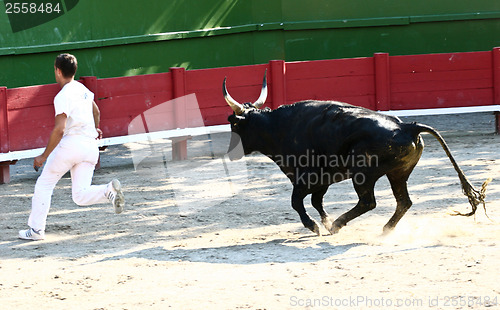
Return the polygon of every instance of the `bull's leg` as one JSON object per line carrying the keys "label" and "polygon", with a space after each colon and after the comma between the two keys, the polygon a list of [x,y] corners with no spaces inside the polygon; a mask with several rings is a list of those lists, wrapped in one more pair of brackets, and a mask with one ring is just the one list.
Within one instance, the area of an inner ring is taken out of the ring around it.
{"label": "bull's leg", "polygon": [[387,176],[390,182],[392,190],[397,202],[397,205],[395,213],[384,227],[383,229],[384,233],[388,233],[392,230],[407,211],[411,207],[412,203],[409,196],[407,188],[407,180],[409,176],[409,173],[394,173],[392,174],[388,174]]}
{"label": "bull's leg", "polygon": [[314,208],[317,210],[321,217],[321,221],[325,228],[329,231],[330,231],[332,226],[332,222],[330,218],[328,213],[324,210],[323,202],[323,198],[326,193],[329,187],[325,187],[325,188],[311,194],[311,202]]}
{"label": "bull's leg", "polygon": [[357,184],[353,181],[355,190],[359,198],[359,200],[357,204],[354,208],[338,217],[334,222],[330,230],[330,234],[335,234],[350,221],[355,218],[375,208],[376,204],[374,192],[375,181],[367,181],[361,184]]}
{"label": "bull's leg", "polygon": [[304,193],[295,187],[294,187],[292,195],[292,206],[295,211],[297,211],[304,226],[312,231],[318,235],[321,235],[317,222],[311,218],[308,214],[305,209],[303,200],[307,194]]}

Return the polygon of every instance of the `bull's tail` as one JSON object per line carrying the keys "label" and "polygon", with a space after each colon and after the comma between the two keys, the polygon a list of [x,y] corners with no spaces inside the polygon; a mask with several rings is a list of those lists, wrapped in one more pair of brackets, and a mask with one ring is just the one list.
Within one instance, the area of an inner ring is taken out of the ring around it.
{"label": "bull's tail", "polygon": [[452,215],[470,216],[475,214],[478,205],[482,204],[485,211],[487,217],[486,210],[485,200],[486,194],[485,194],[488,183],[493,179],[489,178],[482,184],[481,190],[476,190],[467,178],[457,163],[452,155],[448,146],[440,134],[434,129],[432,127],[421,124],[413,124],[417,134],[424,132],[428,133],[435,137],[439,142],[450,160],[453,166],[457,173],[461,183],[463,193],[468,197],[469,202],[472,207],[472,211],[468,213],[461,213],[457,211]]}

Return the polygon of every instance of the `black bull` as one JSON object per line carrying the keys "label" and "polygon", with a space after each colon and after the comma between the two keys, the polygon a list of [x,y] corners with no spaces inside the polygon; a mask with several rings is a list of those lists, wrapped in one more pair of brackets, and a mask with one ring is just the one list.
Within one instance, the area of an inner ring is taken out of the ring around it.
{"label": "black bull", "polygon": [[[272,110],[267,109],[259,110],[266,100],[267,92],[266,76],[264,80],[260,97],[255,103],[240,104],[228,95],[225,79],[223,85],[223,95],[234,112],[228,119],[231,125],[232,135],[228,154],[232,160],[257,151],[267,156],[275,162],[290,180],[293,185],[293,191],[291,199],[292,207],[297,211],[304,226],[314,232],[320,234],[319,226],[305,211],[303,199],[310,194],[313,207],[320,213],[322,223],[331,234],[336,233],[351,220],[375,208],[376,204],[374,192],[375,183],[381,176],[387,176],[397,203],[396,211],[384,227],[384,233],[392,230],[412,204],[407,189],[407,180],[421,156],[424,145],[420,133],[429,133],[439,141],[459,176],[463,192],[467,196],[473,210],[469,213],[458,215],[472,216],[481,202],[485,208],[485,191],[488,180],[483,184],[481,191],[476,190],[471,184],[453,158],[447,145],[439,133],[431,127],[416,123],[403,123],[399,118],[385,115],[363,108],[335,101],[304,101]],[[359,200],[355,207],[340,216],[333,223],[323,206],[323,198],[330,184],[351,178]],[[242,143],[243,153],[235,149],[238,143]]]}

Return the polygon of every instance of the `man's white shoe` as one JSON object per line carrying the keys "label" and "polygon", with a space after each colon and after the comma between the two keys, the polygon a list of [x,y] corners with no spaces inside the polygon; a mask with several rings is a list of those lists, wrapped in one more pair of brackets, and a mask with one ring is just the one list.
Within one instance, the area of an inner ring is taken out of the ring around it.
{"label": "man's white shoe", "polygon": [[35,231],[34,229],[30,228],[31,229],[24,230],[20,230],[19,233],[19,237],[20,239],[31,240],[42,240],[45,238],[45,234],[43,230]]}
{"label": "man's white shoe", "polygon": [[115,213],[118,214],[122,213],[124,208],[125,200],[121,187],[119,180],[115,179],[114,179],[109,183],[108,187],[108,191],[106,195],[108,199],[112,204],[115,210]]}

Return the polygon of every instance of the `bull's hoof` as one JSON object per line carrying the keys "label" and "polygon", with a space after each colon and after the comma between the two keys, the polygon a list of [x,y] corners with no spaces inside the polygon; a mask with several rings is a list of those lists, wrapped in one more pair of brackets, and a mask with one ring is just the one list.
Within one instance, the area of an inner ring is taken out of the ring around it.
{"label": "bull's hoof", "polygon": [[339,223],[336,220],[332,225],[330,229],[329,230],[329,231],[332,235],[338,233],[341,228],[345,226],[345,223],[344,225]]}
{"label": "bull's hoof", "polygon": [[321,232],[319,226],[316,221],[313,221],[312,226],[308,227],[306,228],[308,228],[313,232],[319,236],[321,236]]}
{"label": "bull's hoof", "polygon": [[329,231],[332,229],[333,223],[330,218],[331,217],[324,217],[326,218],[322,218],[322,220],[321,220],[324,227]]}
{"label": "bull's hoof", "polygon": [[395,227],[391,225],[387,225],[387,223],[383,228],[383,235],[387,235],[391,233],[394,229]]}
{"label": "bull's hoof", "polygon": [[341,227],[336,226],[332,226],[330,230],[329,231],[332,235],[335,234],[337,234],[341,228]]}
{"label": "bull's hoof", "polygon": [[317,234],[317,236],[321,236],[322,235],[320,229],[318,225],[316,225],[313,232]]}

